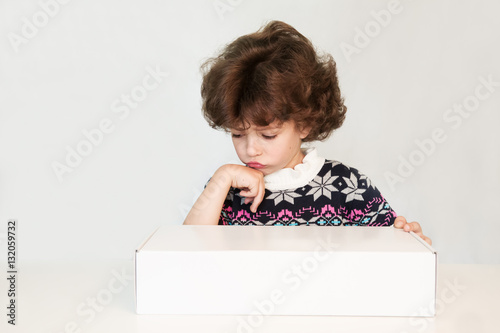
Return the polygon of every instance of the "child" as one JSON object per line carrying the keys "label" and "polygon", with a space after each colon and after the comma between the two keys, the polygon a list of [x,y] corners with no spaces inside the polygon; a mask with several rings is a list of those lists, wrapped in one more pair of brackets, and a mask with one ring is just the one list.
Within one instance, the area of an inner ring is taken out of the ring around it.
{"label": "child", "polygon": [[430,239],[423,235],[418,222],[407,223],[405,217],[398,217],[371,181],[356,169],[319,156],[315,148],[301,149],[301,143],[325,139],[344,122],[346,110],[337,79],[335,63],[330,55],[319,57],[310,41],[285,22],[274,21],[255,33],[240,37],[228,45],[218,57],[211,59],[204,64],[204,76],[201,90],[204,115],[211,127],[230,132],[237,155],[246,166],[231,164],[221,166],[212,176],[186,218],[184,224],[263,225],[308,225],[331,226],[342,225],[365,226],[394,226],[408,231],[413,230],[431,245]]}

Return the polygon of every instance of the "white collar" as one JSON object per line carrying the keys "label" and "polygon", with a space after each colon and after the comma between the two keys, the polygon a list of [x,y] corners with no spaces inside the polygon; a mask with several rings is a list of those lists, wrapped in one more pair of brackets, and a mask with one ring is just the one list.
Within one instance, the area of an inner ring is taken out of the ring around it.
{"label": "white collar", "polygon": [[311,148],[301,148],[301,150],[305,155],[302,162],[293,168],[285,168],[277,171],[264,177],[265,184],[265,188],[271,190],[281,190],[292,189],[304,186],[310,182],[319,173],[325,162],[325,158],[317,156],[317,149],[313,147]]}

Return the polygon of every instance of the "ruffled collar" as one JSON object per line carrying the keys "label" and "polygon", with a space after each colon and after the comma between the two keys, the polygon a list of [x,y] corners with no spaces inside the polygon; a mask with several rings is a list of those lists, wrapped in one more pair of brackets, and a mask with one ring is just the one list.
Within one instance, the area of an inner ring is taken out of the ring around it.
{"label": "ruffled collar", "polygon": [[285,168],[277,171],[264,177],[265,184],[265,188],[272,191],[275,190],[283,190],[292,189],[304,186],[310,182],[319,173],[325,162],[325,158],[317,156],[317,149],[313,147],[311,148],[301,148],[301,149],[305,156],[302,162],[293,168]]}

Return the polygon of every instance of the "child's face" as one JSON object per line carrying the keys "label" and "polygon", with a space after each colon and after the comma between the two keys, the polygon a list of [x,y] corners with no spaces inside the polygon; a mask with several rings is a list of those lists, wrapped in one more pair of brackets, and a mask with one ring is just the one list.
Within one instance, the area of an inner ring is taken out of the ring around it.
{"label": "child's face", "polygon": [[[261,171],[265,175],[267,175],[284,168],[292,168],[301,163],[304,156],[300,149],[302,139],[308,135],[309,130],[298,131],[295,127],[295,123],[291,121],[285,122],[279,128],[277,120],[271,124],[265,127],[259,127],[252,124],[251,127],[244,131],[239,131],[235,129],[231,129],[232,139],[236,152],[241,161],[248,166]],[[258,164],[251,164],[253,162]]]}

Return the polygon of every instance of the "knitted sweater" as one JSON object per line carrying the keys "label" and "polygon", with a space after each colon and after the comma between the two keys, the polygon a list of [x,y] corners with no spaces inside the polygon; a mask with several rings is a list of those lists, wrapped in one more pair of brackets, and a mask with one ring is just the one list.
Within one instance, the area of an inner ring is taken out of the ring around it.
{"label": "knitted sweater", "polygon": [[292,168],[285,168],[264,177],[266,190],[264,198],[255,213],[250,211],[251,203],[244,204],[245,197],[240,196],[240,189],[231,187],[223,205],[218,225],[308,225],[331,226],[345,225],[362,226],[389,226],[393,224],[396,214],[378,190],[365,175],[361,174],[357,169],[347,166],[337,161],[327,160],[318,156],[315,148],[303,149],[305,156],[302,163]]}

